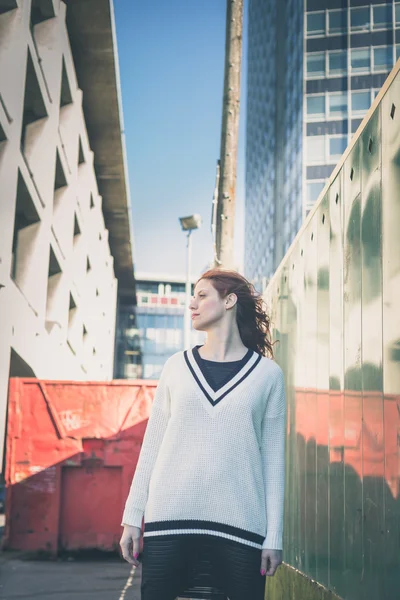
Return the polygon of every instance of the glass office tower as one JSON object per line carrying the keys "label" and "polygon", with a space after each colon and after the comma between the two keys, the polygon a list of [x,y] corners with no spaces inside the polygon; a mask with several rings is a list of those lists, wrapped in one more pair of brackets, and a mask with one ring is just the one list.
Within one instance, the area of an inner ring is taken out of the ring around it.
{"label": "glass office tower", "polygon": [[278,266],[305,218],[318,197],[337,162],[399,56],[400,43],[400,2],[352,0],[249,0],[246,174],[245,274],[259,287],[263,287]]}

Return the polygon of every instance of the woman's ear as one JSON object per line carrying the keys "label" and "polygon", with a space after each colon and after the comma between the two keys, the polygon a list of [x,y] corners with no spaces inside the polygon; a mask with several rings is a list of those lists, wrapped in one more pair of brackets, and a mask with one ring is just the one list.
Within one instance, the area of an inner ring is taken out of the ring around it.
{"label": "woman's ear", "polygon": [[232,293],[227,296],[225,303],[227,307],[228,308],[232,308],[237,302],[237,298],[236,294]]}

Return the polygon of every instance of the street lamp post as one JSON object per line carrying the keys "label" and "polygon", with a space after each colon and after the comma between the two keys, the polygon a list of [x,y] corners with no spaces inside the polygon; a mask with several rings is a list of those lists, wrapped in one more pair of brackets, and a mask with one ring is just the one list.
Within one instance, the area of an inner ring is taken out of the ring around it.
{"label": "street lamp post", "polygon": [[202,222],[201,216],[197,214],[186,217],[179,218],[181,224],[182,230],[187,232],[187,262],[186,285],[186,293],[184,317],[184,350],[188,349],[190,346],[190,330],[191,332],[190,313],[189,307],[191,296],[191,234],[193,230],[197,229],[201,226]]}

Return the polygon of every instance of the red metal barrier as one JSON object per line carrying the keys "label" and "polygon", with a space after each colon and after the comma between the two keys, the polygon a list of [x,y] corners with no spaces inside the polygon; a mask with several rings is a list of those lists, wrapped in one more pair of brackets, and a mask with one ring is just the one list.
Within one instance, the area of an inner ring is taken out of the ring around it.
{"label": "red metal barrier", "polygon": [[[60,549],[70,550],[88,548],[112,549],[118,546],[121,533],[120,520],[139,454],[157,381],[69,382],[43,381],[16,378],[10,380],[6,458],[6,524],[4,544],[6,548],[29,550],[44,550],[54,554]],[[342,462],[361,477],[384,478],[394,498],[398,499],[400,492],[398,452],[399,400],[397,396],[368,392],[342,392],[297,388],[294,421],[297,435],[308,445],[313,441],[315,446],[327,451],[318,453],[330,463]],[[315,482],[315,469],[325,467],[315,460],[308,460],[300,467],[310,473],[310,481]]]}
{"label": "red metal barrier", "polygon": [[351,466],[361,479],[367,477],[378,477],[384,479],[395,499],[400,496],[400,476],[398,454],[398,442],[400,430],[400,398],[396,395],[370,391],[343,391],[297,388],[295,410],[296,432],[304,438],[305,444],[314,439],[316,445],[329,447],[329,462],[334,463],[343,461],[347,466]]}
{"label": "red metal barrier", "polygon": [[59,550],[73,550],[87,548],[112,549],[118,546],[121,533],[120,523],[123,509],[137,461],[157,381],[67,382],[12,378],[10,382],[6,452],[6,525],[3,547],[11,549],[42,550],[55,554]]}

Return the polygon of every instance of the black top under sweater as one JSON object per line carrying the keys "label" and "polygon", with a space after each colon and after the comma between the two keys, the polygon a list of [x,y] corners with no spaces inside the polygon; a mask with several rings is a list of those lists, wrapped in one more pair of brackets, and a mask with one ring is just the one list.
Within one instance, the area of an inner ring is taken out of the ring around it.
{"label": "black top under sweater", "polygon": [[249,349],[245,356],[241,359],[237,361],[221,362],[208,360],[201,357],[199,353],[199,349],[202,345],[198,345],[193,348],[193,355],[209,385],[215,391],[219,390],[241,370],[251,356],[253,352]]}

